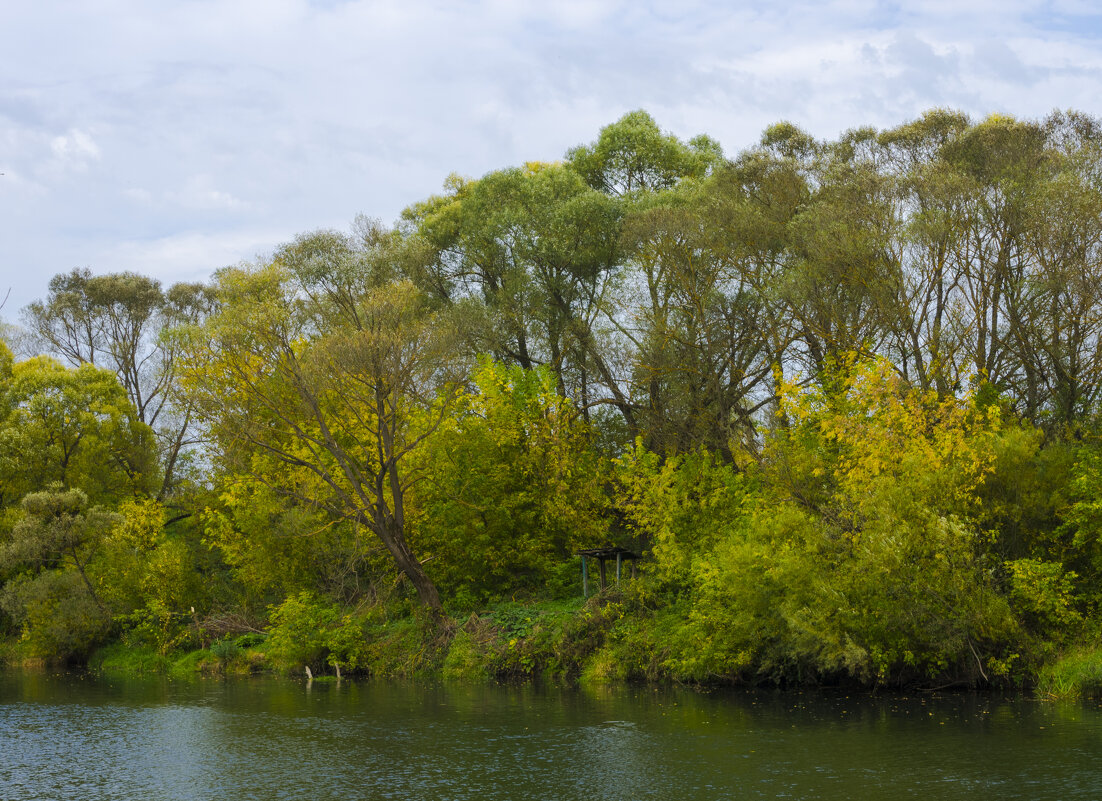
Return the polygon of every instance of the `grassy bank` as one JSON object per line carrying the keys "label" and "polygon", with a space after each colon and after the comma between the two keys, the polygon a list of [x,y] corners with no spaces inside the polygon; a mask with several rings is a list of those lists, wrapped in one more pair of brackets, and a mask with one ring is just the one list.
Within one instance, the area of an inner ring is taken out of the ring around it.
{"label": "grassy bank", "polygon": [[1102,696],[1102,646],[1096,643],[1073,648],[1054,660],[1043,666],[1039,673],[1036,690],[1038,695],[1046,698],[1066,700]]}
{"label": "grassy bank", "polygon": [[[965,686],[1034,689],[1041,698],[1068,699],[1102,695],[1102,646],[1095,643],[1064,649],[1030,672],[1000,683],[918,679],[891,682],[842,674],[810,673],[799,682],[765,670],[748,655],[717,653],[715,643],[702,639],[686,611],[678,606],[650,603],[644,591],[629,585],[622,590],[613,587],[593,598],[499,603],[477,611],[434,619],[410,604],[372,605],[342,614],[302,598],[274,613],[267,630],[200,637],[170,650],[126,635],[93,651],[86,661],[91,670],[124,675],[219,676],[266,674],[303,675],[307,668],[318,681],[347,676],[390,678],[429,678],[464,682],[536,680],[566,684],[641,682],[718,685],[897,687]],[[0,663],[28,665],[18,642],[0,642]]]}

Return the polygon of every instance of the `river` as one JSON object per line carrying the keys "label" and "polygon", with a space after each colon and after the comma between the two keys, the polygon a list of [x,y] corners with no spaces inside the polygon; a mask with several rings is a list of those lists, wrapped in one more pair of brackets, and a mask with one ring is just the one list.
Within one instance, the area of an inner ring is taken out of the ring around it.
{"label": "river", "polygon": [[1102,799],[1102,708],[1097,704],[1060,704],[980,695],[857,695],[834,692],[712,692],[638,687],[571,690],[530,686],[464,686],[383,682],[305,683],[283,678],[186,681],[121,679],[79,674],[16,672],[0,675],[0,799],[154,800],[159,799],[409,799],[500,801],[596,799],[857,799]]}

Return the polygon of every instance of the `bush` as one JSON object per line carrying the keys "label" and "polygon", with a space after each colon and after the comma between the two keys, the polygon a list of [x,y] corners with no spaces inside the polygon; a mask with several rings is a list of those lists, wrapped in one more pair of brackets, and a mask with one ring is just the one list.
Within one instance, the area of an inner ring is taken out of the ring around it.
{"label": "bush", "polygon": [[323,664],[355,670],[364,663],[367,647],[363,631],[350,615],[342,615],[339,607],[320,601],[310,592],[302,592],[287,599],[272,611],[272,626],[267,641],[268,653],[275,662],[285,668],[299,667],[307,665],[319,670]]}
{"label": "bush", "polygon": [[112,626],[110,618],[94,601],[77,572],[55,570],[42,573],[34,577],[24,576],[8,582],[0,596],[0,605],[22,628],[21,640],[28,656],[58,662],[84,659],[105,637]]}

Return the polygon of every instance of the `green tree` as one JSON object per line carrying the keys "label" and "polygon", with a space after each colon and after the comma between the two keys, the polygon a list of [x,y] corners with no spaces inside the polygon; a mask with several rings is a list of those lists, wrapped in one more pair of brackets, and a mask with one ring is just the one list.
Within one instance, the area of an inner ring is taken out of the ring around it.
{"label": "green tree", "polygon": [[522,591],[538,593],[577,547],[603,543],[607,534],[607,500],[602,487],[602,467],[592,446],[589,430],[572,402],[558,394],[551,373],[545,368],[530,371],[485,361],[472,377],[473,389],[458,397],[451,416],[421,455],[425,480],[418,486],[416,535],[419,550],[429,557],[426,567],[442,589],[471,604]]}
{"label": "green tree", "polygon": [[23,638],[30,646],[32,655],[52,659],[62,659],[85,653],[107,630],[111,621],[111,612],[97,591],[90,576],[90,565],[108,532],[118,521],[118,516],[91,504],[83,491],[55,485],[46,490],[28,494],[22,501],[24,516],[14,527],[8,540],[0,549],[0,576],[10,576],[0,592],[0,606],[23,631]]}
{"label": "green tree", "polygon": [[190,409],[176,391],[177,339],[169,334],[171,327],[198,320],[210,307],[204,288],[197,284],[176,284],[164,292],[159,281],[130,272],[94,276],[88,269],[76,269],[51,279],[47,300],[31,303],[24,311],[25,323],[42,347],[76,367],[87,364],[107,368],[116,374],[134,408],[138,419],[157,433],[162,469],[162,485],[158,494],[162,498],[173,488],[181,452],[194,444]]}
{"label": "green tree", "polygon": [[0,501],[9,506],[54,482],[81,489],[96,501],[149,491],[159,484],[152,431],[138,420],[123,390],[112,373],[86,364],[72,370],[47,357],[38,357],[12,365],[9,379],[0,385]]}
{"label": "green tree", "polygon": [[440,609],[439,594],[407,542],[406,495],[417,477],[408,460],[445,417],[459,372],[450,354],[453,340],[444,319],[427,311],[421,294],[408,281],[386,282],[377,267],[393,262],[395,242],[359,243],[326,233],[301,238],[281,250],[273,262],[259,267],[226,269],[217,275],[218,309],[189,339],[184,381],[228,469],[267,485],[309,507],[322,508],[336,520],[348,520],[369,528],[386,548],[398,569],[408,577],[425,606]]}
{"label": "green tree", "polygon": [[633,213],[625,223],[625,241],[630,243],[630,268],[635,291],[628,296],[631,311],[618,328],[631,343],[633,356],[631,393],[641,434],[651,450],[678,454],[702,447],[732,456],[732,446],[754,441],[755,414],[773,399],[772,374],[790,340],[772,285],[770,257],[754,247],[743,247],[732,234],[732,227],[750,224],[753,213],[727,171],[705,183],[667,191]]}
{"label": "green tree", "polygon": [[462,307],[467,314],[470,350],[528,368],[546,364],[557,377],[559,392],[573,397],[584,410],[591,404],[612,403],[629,421],[633,410],[618,380],[617,364],[597,322],[607,309],[618,273],[620,202],[586,186],[577,174],[563,165],[531,163],[524,167],[493,172],[477,181],[452,180],[449,194],[408,209],[405,215],[435,256],[417,282],[450,305]]}
{"label": "green tree", "polygon": [[724,161],[719,143],[704,134],[683,143],[671,134],[664,134],[650,115],[641,109],[624,115],[620,120],[603,128],[595,142],[573,148],[567,154],[567,163],[591,187],[607,195],[625,196],[671,188],[686,178],[702,178]]}

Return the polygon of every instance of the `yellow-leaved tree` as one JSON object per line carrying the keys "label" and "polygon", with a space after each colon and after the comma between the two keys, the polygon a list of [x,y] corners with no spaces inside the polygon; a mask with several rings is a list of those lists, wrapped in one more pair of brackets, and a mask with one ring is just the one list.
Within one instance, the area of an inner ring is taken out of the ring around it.
{"label": "yellow-leaved tree", "polygon": [[440,595],[407,541],[406,496],[418,474],[409,457],[444,420],[460,374],[446,321],[428,307],[420,291],[400,277],[401,242],[390,231],[368,226],[358,238],[323,231],[306,236],[283,248],[269,264],[223,270],[216,277],[217,307],[204,324],[190,330],[184,356],[183,383],[215,443],[215,456],[231,471],[263,484],[308,509],[321,510],[337,521],[350,521],[370,529],[386,549],[399,571],[409,578],[422,604],[433,609],[441,608]]}
{"label": "yellow-leaved tree", "polygon": [[767,440],[761,472],[761,494],[748,522],[694,561],[690,647],[669,659],[675,670],[698,677],[747,673],[795,679],[840,675],[896,683],[922,678],[970,682],[1006,674],[1012,667],[1018,624],[996,579],[999,564],[980,525],[979,489],[994,463],[993,441],[1000,425],[997,405],[981,406],[970,397],[948,398],[907,386],[886,362],[848,357],[820,386],[783,388],[777,426]]}

